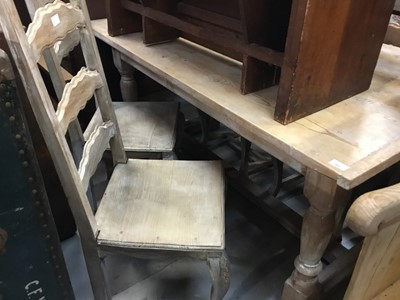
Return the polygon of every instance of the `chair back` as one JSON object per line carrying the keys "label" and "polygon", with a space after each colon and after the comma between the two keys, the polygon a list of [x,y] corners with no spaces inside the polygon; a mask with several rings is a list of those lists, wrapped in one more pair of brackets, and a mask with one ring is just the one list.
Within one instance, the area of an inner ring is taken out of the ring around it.
{"label": "chair back", "polygon": [[[86,195],[89,180],[95,171],[105,149],[110,145],[114,163],[126,163],[126,158],[116,118],[111,103],[111,99],[93,34],[85,2],[81,0],[72,0],[68,4],[58,0],[38,9],[25,34],[16,9],[13,0],[1,0],[0,5],[0,23],[14,57],[34,113],[47,145],[66,193],[81,235],[92,238],[96,236],[97,230],[96,223]],[[54,108],[38,68],[37,63],[45,49],[53,47],[56,43],[73,35],[77,36],[78,32],[86,64],[72,79],[64,88],[58,107]],[[65,136],[70,123],[77,119],[79,112],[94,95],[104,121],[91,135],[84,147],[82,159],[77,169]]]}
{"label": "chair back", "polygon": [[365,237],[352,277],[344,298],[346,300],[394,299],[399,299],[400,291],[400,184],[396,184],[385,188],[367,193],[359,197],[352,205],[347,215],[346,221],[352,230]]}

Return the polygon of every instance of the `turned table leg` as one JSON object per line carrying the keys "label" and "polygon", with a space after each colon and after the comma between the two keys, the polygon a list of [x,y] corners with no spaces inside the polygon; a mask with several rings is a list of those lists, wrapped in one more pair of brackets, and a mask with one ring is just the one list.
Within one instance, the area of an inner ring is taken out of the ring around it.
{"label": "turned table leg", "polygon": [[122,96],[123,101],[127,102],[138,101],[138,94],[137,83],[134,76],[135,69],[129,64],[122,60],[120,52],[119,52],[114,49],[112,51],[114,64],[118,70],[121,76],[120,84],[120,88]]}
{"label": "turned table leg", "polygon": [[318,299],[319,290],[318,275],[322,270],[322,265],[321,258],[330,240],[335,228],[335,214],[341,202],[347,200],[350,192],[336,185],[336,181],[309,169],[306,174],[304,192],[310,203],[310,208],[304,217],[302,226],[300,254],[295,261],[295,269],[290,277],[285,283],[282,299],[287,300],[299,300]]}

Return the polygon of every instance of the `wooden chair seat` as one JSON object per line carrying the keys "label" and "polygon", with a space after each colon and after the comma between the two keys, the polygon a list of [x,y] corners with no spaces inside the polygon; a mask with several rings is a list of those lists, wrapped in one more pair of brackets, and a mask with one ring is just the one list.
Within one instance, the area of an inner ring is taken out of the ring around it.
{"label": "wooden chair seat", "polygon": [[99,228],[98,244],[108,246],[133,247],[149,249],[180,250],[224,250],[224,187],[223,170],[220,161],[184,161],[162,160],[143,160],[129,159],[127,164],[120,164],[116,166],[95,217]]}
{"label": "wooden chair seat", "polygon": [[[163,153],[172,152],[175,146],[176,132],[176,123],[179,107],[179,103],[175,102],[113,102],[113,107],[118,120],[118,123],[121,134],[124,147],[127,152],[152,152]],[[89,137],[90,133],[94,131],[95,127],[103,122],[99,108],[96,112],[84,133],[85,142]]]}

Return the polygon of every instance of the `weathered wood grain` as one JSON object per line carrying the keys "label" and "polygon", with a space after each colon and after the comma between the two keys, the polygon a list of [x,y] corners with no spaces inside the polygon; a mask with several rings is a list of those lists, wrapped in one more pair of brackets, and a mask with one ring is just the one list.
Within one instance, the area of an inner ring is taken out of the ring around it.
{"label": "weathered wood grain", "polygon": [[79,26],[85,26],[84,17],[81,11],[75,8],[70,4],[66,4],[61,1],[57,0],[37,10],[32,22],[29,26],[27,31],[28,41],[34,54],[34,58],[38,61],[44,48],[45,49],[51,47],[58,41],[64,38],[69,33],[75,30]]}
{"label": "weathered wood grain", "polygon": [[87,101],[91,99],[96,89],[100,88],[104,84],[100,75],[97,71],[90,71],[83,67],[72,79],[69,83],[66,84],[61,100],[58,105],[56,113],[61,131],[65,134],[70,123],[77,118],[78,114],[86,105]]}
{"label": "weathered wood grain", "polygon": [[338,181],[339,185],[346,189],[351,189],[400,160],[400,128],[397,121],[400,117],[400,109],[398,98],[400,91],[400,72],[394,65],[400,64],[400,49],[389,45],[383,45],[371,87],[368,91],[285,126],[273,120],[277,91],[276,87],[243,96],[236,87],[240,85],[241,75],[241,67],[237,62],[187,42],[179,41],[147,47],[142,42],[140,33],[111,38],[107,32],[106,19],[93,21],[96,35],[116,50],[122,53],[128,62],[137,69],[149,76],[250,141],[301,173],[305,173],[306,168],[310,168]]}
{"label": "weathered wood grain", "polygon": [[[344,299],[354,300],[375,299],[396,299],[399,294],[398,282],[400,279],[400,258],[399,254],[400,248],[400,183],[392,186],[371,192],[363,195],[356,200],[349,210],[346,221],[351,228],[357,233],[366,236],[360,254]],[[395,298],[389,298],[390,294]]]}
{"label": "weathered wood grain", "polygon": [[115,126],[109,121],[96,127],[88,139],[84,147],[82,159],[79,166],[78,171],[83,186],[85,190],[88,188],[90,179],[95,172],[99,163],[101,160],[104,152],[107,148],[110,140],[115,134]]}

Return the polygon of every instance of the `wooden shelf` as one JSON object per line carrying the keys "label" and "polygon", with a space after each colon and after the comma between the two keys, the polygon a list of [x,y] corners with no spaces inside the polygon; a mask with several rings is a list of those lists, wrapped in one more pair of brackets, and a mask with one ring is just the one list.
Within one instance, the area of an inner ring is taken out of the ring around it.
{"label": "wooden shelf", "polygon": [[343,3],[336,0],[239,0],[235,1],[221,0],[217,1],[183,0],[119,0],[109,2],[109,35],[114,36],[122,34],[143,31],[143,42],[149,45],[174,40],[180,36],[235,59],[243,62],[240,89],[243,94],[251,93],[278,84],[279,88],[274,117],[280,123],[287,124],[363,91],[369,88],[374,70],[395,0],[382,0],[378,3],[374,0],[351,0]]}

